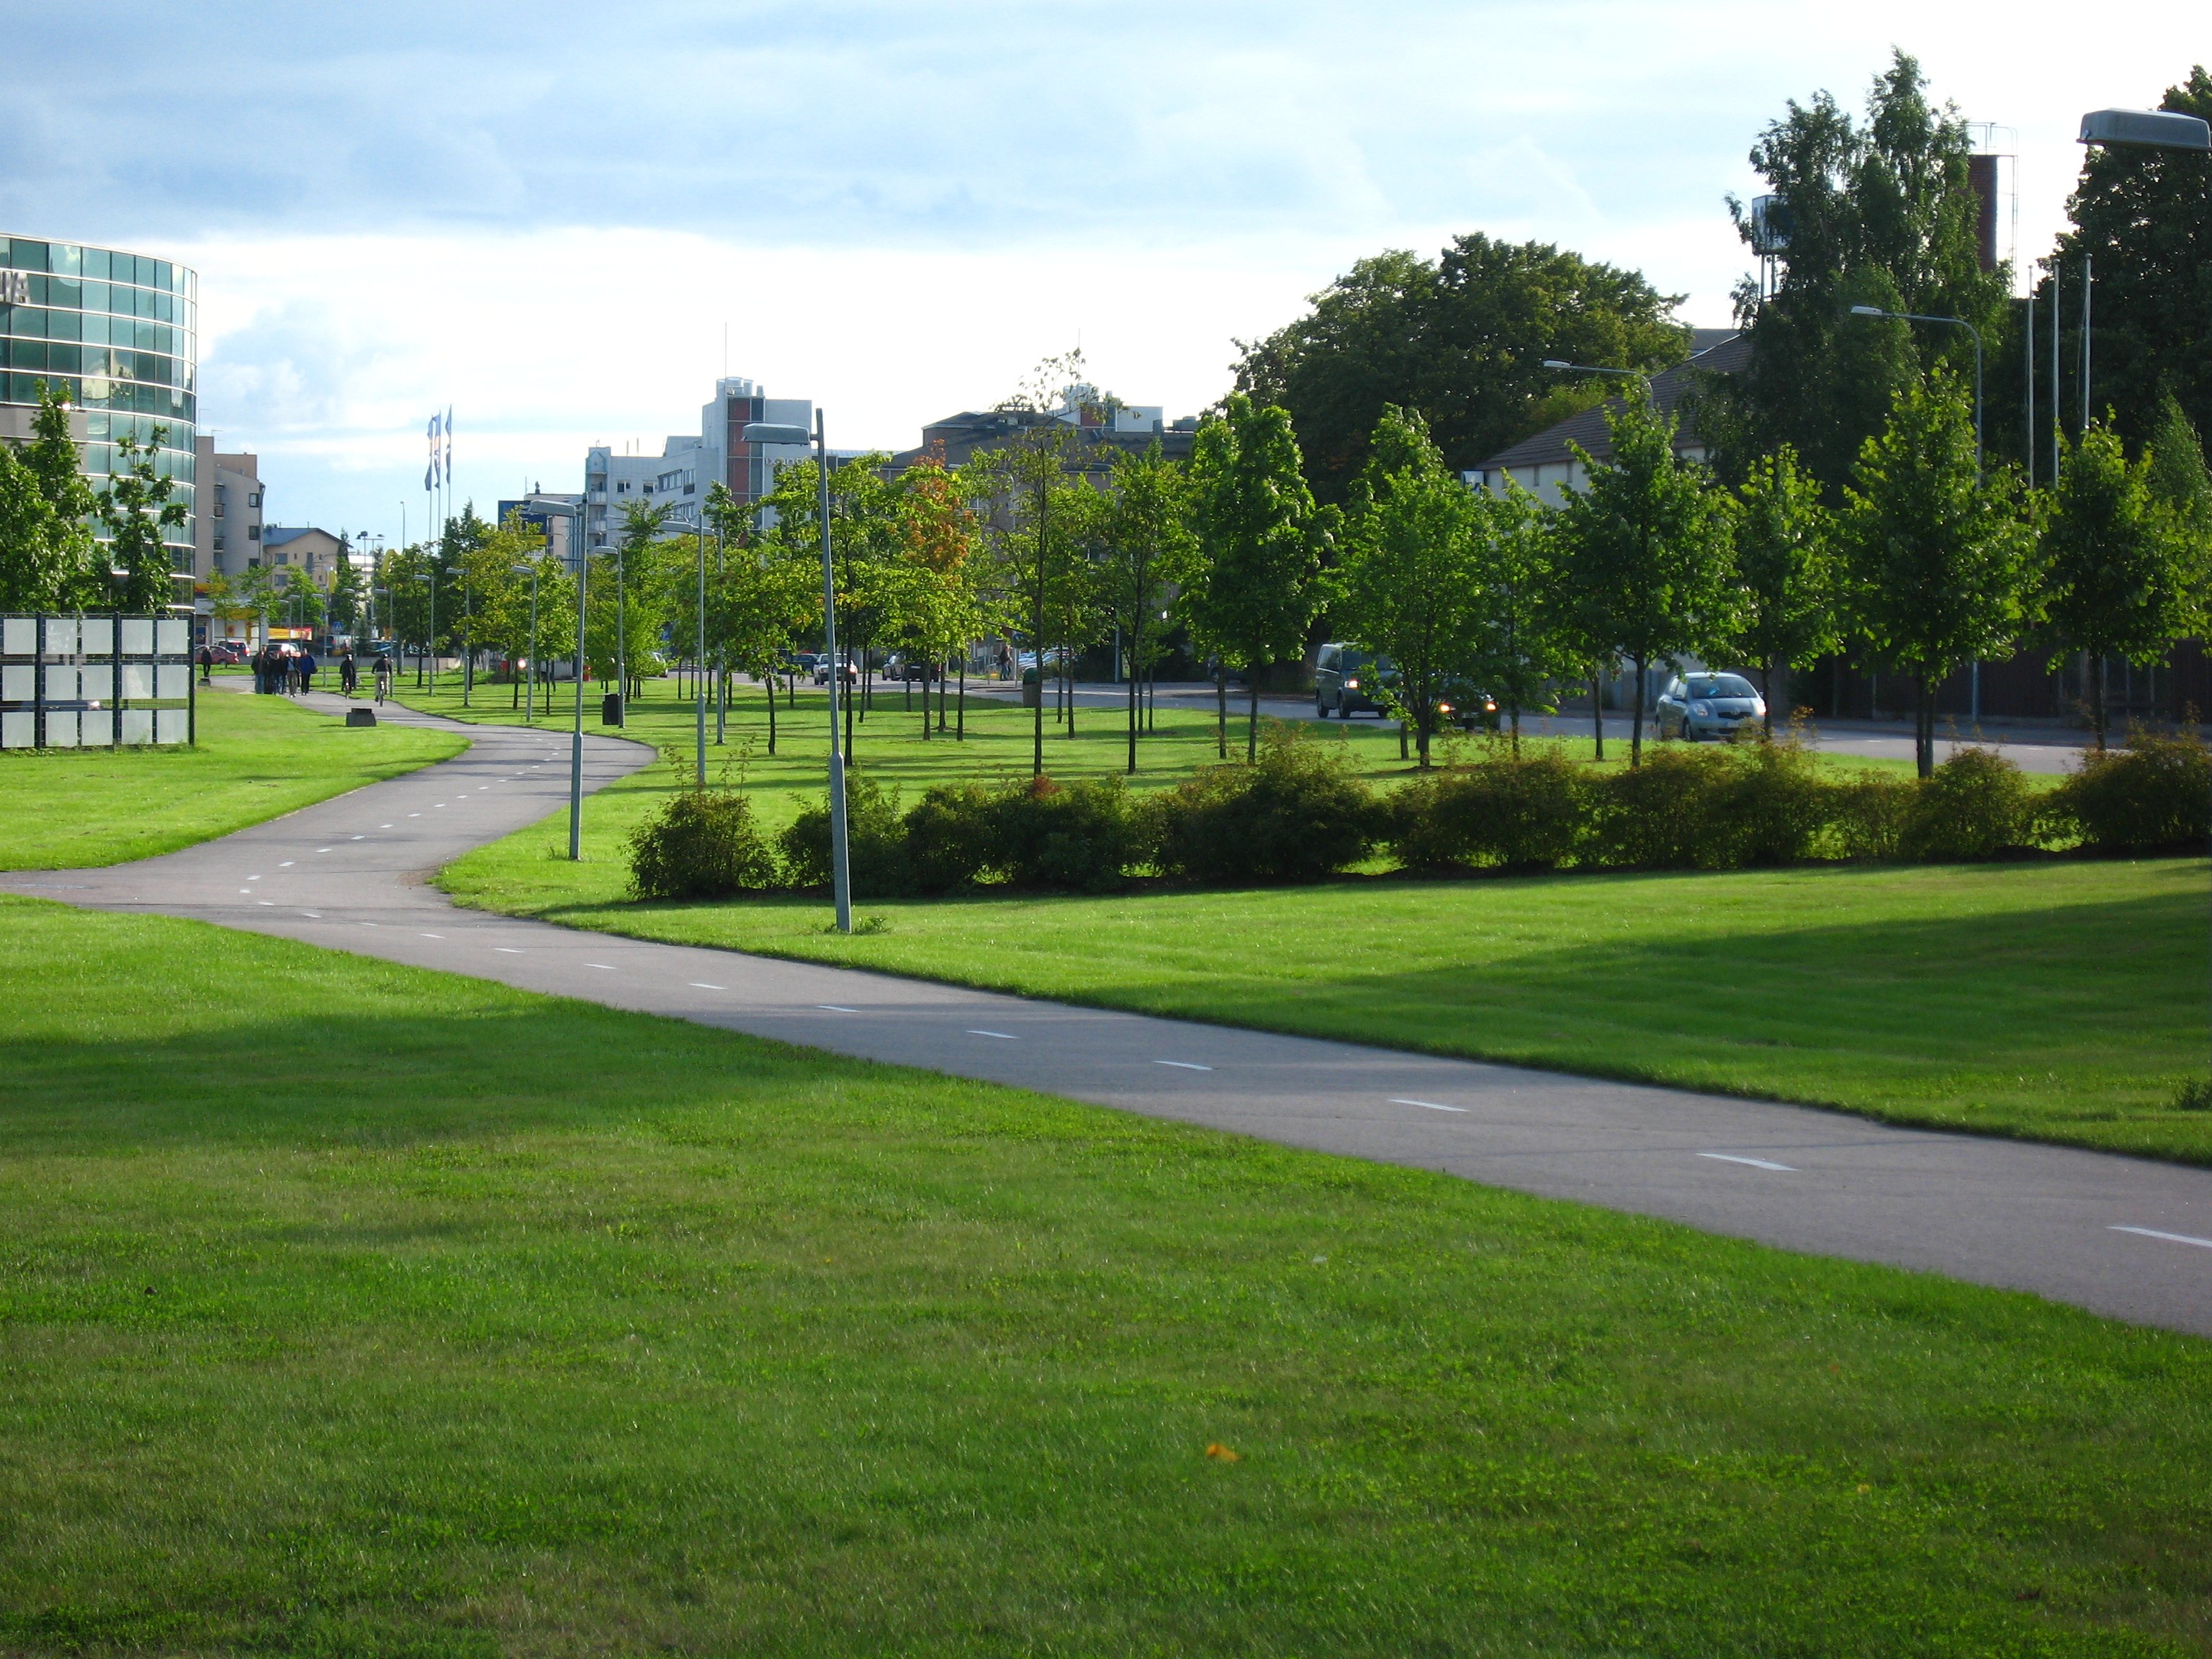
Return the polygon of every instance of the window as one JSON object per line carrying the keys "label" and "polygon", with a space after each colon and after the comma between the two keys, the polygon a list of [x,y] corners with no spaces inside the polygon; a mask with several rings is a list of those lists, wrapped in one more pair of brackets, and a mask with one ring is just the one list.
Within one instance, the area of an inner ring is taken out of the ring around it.
{"label": "window", "polygon": [[249,507],[257,508],[261,506],[261,494],[258,491],[249,493],[247,503]]}
{"label": "window", "polygon": [[248,525],[247,532],[249,540],[259,541],[261,536],[260,526],[253,525]]}

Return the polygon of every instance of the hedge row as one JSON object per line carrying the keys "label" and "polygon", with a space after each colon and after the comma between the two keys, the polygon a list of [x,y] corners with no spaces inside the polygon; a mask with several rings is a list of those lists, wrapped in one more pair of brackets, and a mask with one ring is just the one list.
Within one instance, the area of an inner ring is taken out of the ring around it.
{"label": "hedge row", "polygon": [[[1961,749],[1925,781],[1875,772],[1840,776],[1795,743],[1659,746],[1638,769],[1597,771],[1544,748],[1425,775],[1380,796],[1351,772],[1344,751],[1286,730],[1265,746],[1257,764],[1210,767],[1170,790],[1133,799],[1118,781],[933,787],[911,809],[863,776],[848,787],[848,848],[854,892],[863,897],[945,894],[989,885],[1106,892],[1145,872],[1208,886],[1315,882],[1383,852],[1406,870],[1721,870],[1834,860],[1957,861],[2005,857],[2042,848],[2128,854],[2202,846],[2212,820],[2212,756],[2197,738],[2137,733],[2125,749],[2091,756],[2058,787],[2038,796],[2013,763],[1984,748]],[[641,897],[705,897],[830,883],[830,828],[826,803],[806,811],[770,845],[740,795],[708,790],[679,795],[632,837],[633,887]]]}

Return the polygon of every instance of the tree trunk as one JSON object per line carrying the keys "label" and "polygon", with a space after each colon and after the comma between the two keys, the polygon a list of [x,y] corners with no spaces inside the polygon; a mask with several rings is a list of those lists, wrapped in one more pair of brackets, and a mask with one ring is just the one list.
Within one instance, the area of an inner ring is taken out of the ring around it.
{"label": "tree trunk", "polygon": [[1225,664],[1217,659],[1217,755],[1218,760],[1226,761],[1226,742]]}
{"label": "tree trunk", "polygon": [[1256,747],[1259,690],[1257,683],[1259,676],[1256,667],[1248,672],[1248,764],[1256,763]]}
{"label": "tree trunk", "polygon": [[1916,705],[1916,761],[1917,775],[1923,779],[1929,777],[1934,769],[1933,745],[1933,727],[1929,677],[1923,672],[1914,675]]}
{"label": "tree trunk", "polygon": [[1604,738],[1602,726],[1602,680],[1599,674],[1594,672],[1592,679],[1595,760],[1601,763],[1604,759]]}
{"label": "tree trunk", "polygon": [[1640,757],[1643,721],[1646,665],[1644,659],[1638,657],[1633,659],[1636,671],[1634,690],[1635,705],[1632,726],[1632,770],[1640,767]]}
{"label": "tree trunk", "polygon": [[1765,711],[1764,718],[1764,734],[1771,743],[1772,733],[1772,700],[1771,688],[1771,657],[1761,659],[1760,673],[1762,702]]}
{"label": "tree trunk", "polygon": [[958,696],[956,706],[956,718],[955,734],[956,741],[964,741],[965,654],[964,651],[960,654],[958,669],[959,679]]}
{"label": "tree trunk", "polygon": [[1516,702],[1510,708],[1510,752],[1516,761],[1519,757],[1519,749],[1521,732],[1521,707]]}
{"label": "tree trunk", "polygon": [[2097,750],[2102,752],[2106,749],[2107,713],[2107,659],[2100,653],[2095,661],[2094,715]]}
{"label": "tree trunk", "polygon": [[764,677],[764,689],[767,696],[768,722],[767,753],[772,757],[776,754],[777,733],[776,710],[776,689],[773,672]]}
{"label": "tree trunk", "polygon": [[832,662],[832,674],[837,679],[836,690],[843,701],[844,742],[845,755],[849,762],[852,755],[854,728],[854,698],[851,694],[853,689],[844,678],[845,671],[851,662],[848,649],[842,662]]}
{"label": "tree trunk", "polygon": [[1138,641],[1133,641],[1130,648],[1127,703],[1127,774],[1136,775],[1141,677],[1137,665],[1138,659],[1141,655],[1141,647]]}

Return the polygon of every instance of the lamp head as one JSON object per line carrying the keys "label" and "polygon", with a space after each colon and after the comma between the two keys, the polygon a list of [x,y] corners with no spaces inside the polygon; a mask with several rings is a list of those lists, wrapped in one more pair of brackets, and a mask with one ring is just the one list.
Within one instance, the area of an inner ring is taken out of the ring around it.
{"label": "lamp head", "polygon": [[1542,362],[1541,367],[1548,370],[1569,370],[1575,366],[1565,360],[1548,359]]}
{"label": "lamp head", "polygon": [[741,440],[749,444],[805,447],[812,444],[813,435],[808,428],[797,425],[761,422],[747,423],[742,430]]}
{"label": "lamp head", "polygon": [[1850,309],[1850,314],[1854,316],[1880,319],[1888,318],[1892,314],[1882,308],[1863,305],[1854,305]]}

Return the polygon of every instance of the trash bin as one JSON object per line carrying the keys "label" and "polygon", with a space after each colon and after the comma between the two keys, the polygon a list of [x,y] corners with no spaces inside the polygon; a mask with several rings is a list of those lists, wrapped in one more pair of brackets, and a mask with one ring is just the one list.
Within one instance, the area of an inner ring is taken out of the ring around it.
{"label": "trash bin", "polygon": [[1032,709],[1040,706],[1042,690],[1036,670],[1024,670],[1021,690],[1021,706]]}
{"label": "trash bin", "polygon": [[619,693],[609,693],[603,698],[601,720],[604,726],[618,727],[623,725],[623,698]]}

